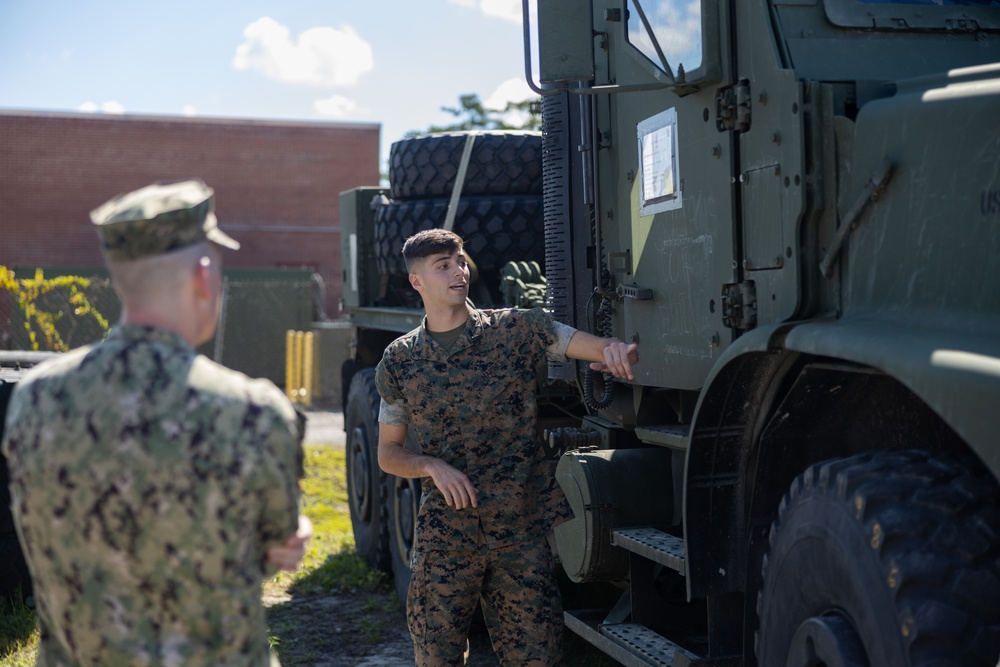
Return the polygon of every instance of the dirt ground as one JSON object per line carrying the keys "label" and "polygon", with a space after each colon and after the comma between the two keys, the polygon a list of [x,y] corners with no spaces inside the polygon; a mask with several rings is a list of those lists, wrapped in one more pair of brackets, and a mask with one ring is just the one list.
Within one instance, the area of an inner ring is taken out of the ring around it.
{"label": "dirt ground", "polygon": [[311,665],[319,667],[378,666],[402,666],[413,665],[413,650],[404,624],[402,611],[391,594],[386,594],[382,601],[368,593],[323,596],[265,598],[271,632],[280,639],[274,647],[284,667]]}
{"label": "dirt ground", "polygon": [[[273,633],[280,637],[280,643],[275,648],[284,667],[307,665],[318,667],[414,667],[412,644],[405,623],[404,613],[393,593],[355,593],[339,595],[264,600],[268,607],[268,620]],[[498,667],[497,663],[484,631],[473,631],[469,667]]]}

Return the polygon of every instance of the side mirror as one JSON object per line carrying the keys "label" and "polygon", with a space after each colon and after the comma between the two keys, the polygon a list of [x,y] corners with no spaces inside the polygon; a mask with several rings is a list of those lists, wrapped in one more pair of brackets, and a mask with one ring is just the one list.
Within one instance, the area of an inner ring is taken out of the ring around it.
{"label": "side mirror", "polygon": [[[595,76],[594,52],[593,9],[590,0],[537,0],[538,16],[537,22],[539,65],[539,76],[541,84],[549,84],[592,80]],[[529,0],[523,0],[526,6]]]}

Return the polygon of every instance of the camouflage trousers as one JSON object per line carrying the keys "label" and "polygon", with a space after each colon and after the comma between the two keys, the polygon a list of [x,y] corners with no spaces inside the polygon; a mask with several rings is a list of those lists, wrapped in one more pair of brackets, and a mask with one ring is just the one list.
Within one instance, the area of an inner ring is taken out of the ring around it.
{"label": "camouflage trousers", "polygon": [[420,667],[463,666],[469,630],[477,602],[481,602],[490,639],[501,665],[547,667],[558,664],[561,660],[563,627],[562,606],[551,550],[543,537],[536,541],[494,549],[481,545],[477,551],[419,551],[415,554],[407,604],[408,626],[414,642],[416,664]]}

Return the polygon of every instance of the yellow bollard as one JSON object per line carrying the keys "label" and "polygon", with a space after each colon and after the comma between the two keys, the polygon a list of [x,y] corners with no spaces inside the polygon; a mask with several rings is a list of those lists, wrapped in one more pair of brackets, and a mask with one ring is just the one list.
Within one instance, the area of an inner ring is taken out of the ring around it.
{"label": "yellow bollard", "polygon": [[295,401],[295,373],[297,365],[295,360],[294,339],[295,331],[289,330],[286,333],[286,363],[285,382],[286,396],[291,400]]}
{"label": "yellow bollard", "polygon": [[311,406],[313,397],[318,391],[319,374],[317,344],[317,337],[314,332],[307,332],[288,330],[286,334],[286,396],[291,400],[302,404],[307,407]]}
{"label": "yellow bollard", "polygon": [[295,335],[296,364],[295,381],[296,400],[301,403],[303,399],[304,390],[303,379],[304,337],[304,332],[296,330]]}
{"label": "yellow bollard", "polygon": [[321,394],[321,377],[320,370],[321,356],[320,337],[319,333],[314,332],[313,337],[313,356],[312,395],[318,399]]}
{"label": "yellow bollard", "polygon": [[315,370],[314,366],[315,352],[315,337],[313,332],[308,332],[303,334],[303,351],[301,359],[301,379],[300,402],[307,407],[311,406],[314,389]]}

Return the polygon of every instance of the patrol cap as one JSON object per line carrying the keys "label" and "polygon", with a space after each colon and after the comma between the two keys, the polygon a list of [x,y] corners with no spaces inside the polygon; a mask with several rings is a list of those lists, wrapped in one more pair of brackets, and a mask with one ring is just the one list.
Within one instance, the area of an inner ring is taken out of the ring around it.
{"label": "patrol cap", "polygon": [[239,249],[240,244],[220,230],[214,212],[214,190],[198,179],[184,181],[153,184],[115,197],[92,211],[90,216],[97,229],[106,256],[112,260],[132,260],[172,252],[207,240],[234,250]]}

